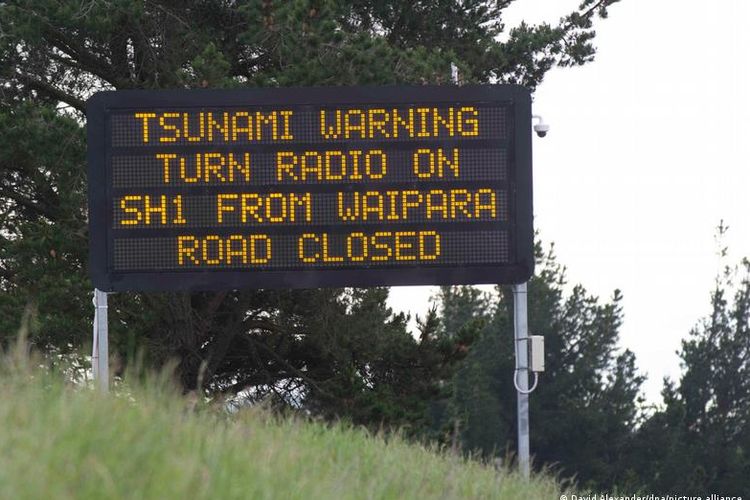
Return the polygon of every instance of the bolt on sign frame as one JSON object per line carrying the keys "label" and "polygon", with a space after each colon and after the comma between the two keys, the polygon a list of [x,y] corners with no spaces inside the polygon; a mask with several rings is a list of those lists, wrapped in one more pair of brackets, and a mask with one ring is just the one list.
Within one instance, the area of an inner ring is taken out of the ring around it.
{"label": "bolt on sign frame", "polygon": [[404,86],[102,92],[93,96],[87,105],[89,182],[90,271],[95,288],[106,291],[147,290],[191,290],[501,283],[523,283],[533,272],[531,101],[528,89],[510,85],[474,86]]}

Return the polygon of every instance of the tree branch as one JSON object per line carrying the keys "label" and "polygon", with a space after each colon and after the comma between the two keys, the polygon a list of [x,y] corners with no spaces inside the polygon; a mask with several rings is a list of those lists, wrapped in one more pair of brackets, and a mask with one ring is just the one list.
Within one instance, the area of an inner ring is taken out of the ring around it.
{"label": "tree branch", "polygon": [[0,188],[0,196],[6,197],[14,201],[18,204],[31,210],[51,220],[56,220],[56,214],[47,208],[27,198],[22,196],[16,192]]}
{"label": "tree branch", "polygon": [[62,90],[46,82],[34,78],[28,75],[20,73],[22,74],[17,74],[17,78],[25,85],[29,88],[45,94],[50,97],[66,103],[82,113],[85,114],[86,108],[85,101],[68,94]]}
{"label": "tree branch", "polygon": [[247,335],[242,337],[243,338],[255,346],[259,347],[267,353],[278,363],[286,368],[290,372],[308,384],[321,394],[327,397],[334,397],[326,391],[320,388],[316,382],[311,379],[303,372],[289,363],[288,361],[284,359],[272,349],[263,343],[258,341],[251,336]]}
{"label": "tree branch", "polygon": [[12,278],[15,277],[16,273],[10,270],[3,267],[0,267],[0,278],[3,278],[8,281],[12,281]]}
{"label": "tree branch", "polygon": [[582,14],[580,15],[584,18],[587,18],[591,16],[598,9],[599,9],[604,6],[607,6],[607,4],[612,3],[611,0],[600,0]]}
{"label": "tree branch", "polygon": [[106,81],[115,87],[119,87],[121,83],[109,70],[111,66],[108,61],[102,59],[92,54],[90,50],[80,44],[74,39],[69,37],[61,31],[56,29],[46,20],[42,20],[45,26],[44,31],[50,41],[62,51],[77,61],[84,70]]}

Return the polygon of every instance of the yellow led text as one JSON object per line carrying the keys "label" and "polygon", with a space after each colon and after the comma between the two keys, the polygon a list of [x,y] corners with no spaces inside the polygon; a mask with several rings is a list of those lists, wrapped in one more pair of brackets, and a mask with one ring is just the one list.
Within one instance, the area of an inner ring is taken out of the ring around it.
{"label": "yellow led text", "polygon": [[312,222],[312,212],[311,193],[224,193],[216,195],[217,222],[230,224],[243,223],[274,223],[297,222],[301,221]]}
{"label": "yellow led text", "polygon": [[250,235],[240,235],[220,236],[216,235],[200,236],[186,235],[177,237],[177,259],[180,266],[208,265],[206,266],[241,264],[264,264],[269,262],[272,257],[272,245],[270,237],[264,234],[254,234]]}
{"label": "yellow led text", "polygon": [[308,151],[301,153],[279,151],[276,155],[276,181],[305,181],[312,179],[319,181],[382,179],[387,173],[387,157],[383,151],[375,149],[366,151],[358,150],[317,152],[319,151]]}
{"label": "yellow led text", "polygon": [[453,148],[450,157],[445,154],[442,148],[435,150],[421,148],[414,153],[412,162],[413,172],[418,178],[441,178],[451,176],[459,178],[459,152],[458,148]]}
{"label": "yellow led text", "polygon": [[337,192],[337,210],[339,219],[346,221],[399,221],[418,220],[494,219],[498,217],[496,192],[492,188],[472,189],[433,189],[428,191],[406,190],[351,192]]}
{"label": "yellow led text", "polygon": [[[370,262],[399,261],[428,261],[435,260],[441,255],[441,237],[436,231],[381,231],[369,234],[354,232],[347,235],[330,235],[326,233],[306,233],[298,238],[298,259],[305,263]],[[338,254],[332,248],[341,248]]]}
{"label": "yellow led text", "polygon": [[161,143],[224,142],[273,140],[288,141],[294,139],[291,130],[292,111],[284,110],[272,111],[197,112],[166,112],[162,113],[144,112],[135,113],[133,118],[139,121],[142,143],[156,142]]}
{"label": "yellow led text", "polygon": [[249,182],[251,177],[250,153],[246,152],[238,159],[234,153],[224,153],[212,152],[210,153],[198,153],[188,156],[184,156],[173,153],[159,153],[154,156],[162,162],[163,183],[168,184],[172,182],[195,183],[231,183],[235,180]]}
{"label": "yellow led text", "polygon": [[479,127],[478,110],[472,105],[458,108],[450,107],[446,109],[431,107],[423,107],[400,109],[373,108],[369,109],[337,109],[320,111],[320,133],[323,138],[330,140],[355,138],[362,139],[434,138],[441,137],[469,137],[479,135]]}
{"label": "yellow led text", "polygon": [[123,214],[119,225],[126,226],[157,225],[178,224],[187,224],[183,216],[183,208],[182,195],[178,195],[170,197],[163,195],[158,196],[142,195],[126,195],[120,199],[119,207]]}

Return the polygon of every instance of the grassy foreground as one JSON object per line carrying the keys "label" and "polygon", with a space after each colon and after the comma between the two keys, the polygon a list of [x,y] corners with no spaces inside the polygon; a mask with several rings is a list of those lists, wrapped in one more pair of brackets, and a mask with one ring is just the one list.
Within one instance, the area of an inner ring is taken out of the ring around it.
{"label": "grassy foreground", "polygon": [[165,383],[152,383],[109,396],[100,396],[90,390],[66,386],[56,377],[40,374],[8,375],[7,365],[0,372],[0,498],[27,499],[55,498],[214,499],[401,499],[452,498],[533,499],[559,498],[558,488],[553,479],[542,477],[526,483],[517,476],[394,439],[385,440],[351,428],[273,418],[258,409],[229,417],[215,410],[188,411],[186,401],[167,389]]}

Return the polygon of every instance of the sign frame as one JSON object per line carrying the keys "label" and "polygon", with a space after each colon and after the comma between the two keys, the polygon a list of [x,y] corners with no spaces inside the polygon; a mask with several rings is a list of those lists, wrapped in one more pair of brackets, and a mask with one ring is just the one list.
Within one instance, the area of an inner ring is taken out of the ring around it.
{"label": "sign frame", "polygon": [[[473,85],[469,86],[426,86],[253,88],[226,90],[140,90],[106,91],[95,94],[87,102],[89,225],[89,271],[94,287],[106,291],[197,291],[272,288],[360,287],[381,286],[483,284],[517,284],[527,281],[534,272],[533,240],[531,126],[531,97],[528,89],[515,85]],[[107,114],[109,109],[233,107],[242,106],[316,106],[380,104],[388,105],[464,103],[502,102],[513,106],[508,118],[509,155],[508,160],[508,197],[511,264],[497,265],[463,265],[447,264],[443,267],[421,267],[417,264],[382,265],[353,269],[328,269],[324,268],[289,270],[241,269],[209,269],[176,271],[114,272],[108,268],[111,251],[107,246],[110,238],[108,224],[112,219],[112,190],[109,165],[111,152],[107,142],[110,132]]]}

